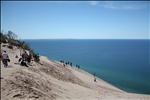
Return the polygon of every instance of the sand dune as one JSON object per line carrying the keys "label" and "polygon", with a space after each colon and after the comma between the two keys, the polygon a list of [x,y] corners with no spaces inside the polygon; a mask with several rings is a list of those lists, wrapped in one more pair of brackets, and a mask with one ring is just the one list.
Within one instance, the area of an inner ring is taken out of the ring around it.
{"label": "sand dune", "polygon": [[98,78],[97,77],[97,82],[94,82],[94,76],[82,70],[78,69],[77,68],[68,66],[64,67],[62,63],[46,58],[48,57],[41,56],[40,59],[40,63],[35,63],[33,60],[32,64],[34,65],[27,67],[21,66],[17,64],[19,58],[15,58],[16,55],[20,56],[20,49],[16,47],[13,48],[13,50],[7,48],[7,43],[5,47],[4,45],[5,44],[1,44],[1,51],[6,50],[9,55],[11,61],[9,62],[9,66],[8,68],[4,68],[3,64],[1,62],[1,100],[70,100],[68,99],[75,100],[134,100],[132,99],[139,100],[148,100],[150,99],[150,95],[138,94],[132,93],[128,93],[119,89],[104,81]]}

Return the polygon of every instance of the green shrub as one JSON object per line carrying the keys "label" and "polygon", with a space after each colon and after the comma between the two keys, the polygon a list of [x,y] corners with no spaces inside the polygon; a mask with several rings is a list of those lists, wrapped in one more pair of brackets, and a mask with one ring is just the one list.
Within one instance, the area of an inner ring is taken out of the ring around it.
{"label": "green shrub", "polygon": [[36,54],[34,50],[35,49],[31,49],[30,44],[26,42],[23,41],[22,43],[19,39],[18,41],[18,37],[14,32],[10,31],[9,31],[5,34],[4,35],[2,31],[0,34],[0,38],[1,36],[0,41],[0,42],[7,43],[9,43],[9,48],[13,49],[13,45],[16,46],[21,47],[23,49],[29,50],[32,54]]}

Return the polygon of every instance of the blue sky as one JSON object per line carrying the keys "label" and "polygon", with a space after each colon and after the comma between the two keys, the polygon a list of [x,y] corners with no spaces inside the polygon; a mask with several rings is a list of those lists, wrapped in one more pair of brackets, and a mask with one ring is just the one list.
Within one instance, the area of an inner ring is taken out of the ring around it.
{"label": "blue sky", "polygon": [[149,23],[150,23],[149,18],[149,7],[150,1],[19,1],[1,1],[1,31],[6,32],[10,30],[18,35],[20,39],[146,39],[150,38],[149,33],[150,28]]}

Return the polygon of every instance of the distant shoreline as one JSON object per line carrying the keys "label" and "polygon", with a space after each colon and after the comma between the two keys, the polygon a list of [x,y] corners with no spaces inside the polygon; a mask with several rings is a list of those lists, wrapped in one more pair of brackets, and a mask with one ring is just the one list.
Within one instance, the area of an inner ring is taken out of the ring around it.
{"label": "distant shoreline", "polygon": [[70,38],[65,38],[67,39],[63,38],[65,39],[61,38],[63,39],[59,38],[57,39],[58,38],[52,39],[54,38],[50,39],[19,39],[22,40],[150,40],[150,39],[78,39],[74,38],[76,39]]}

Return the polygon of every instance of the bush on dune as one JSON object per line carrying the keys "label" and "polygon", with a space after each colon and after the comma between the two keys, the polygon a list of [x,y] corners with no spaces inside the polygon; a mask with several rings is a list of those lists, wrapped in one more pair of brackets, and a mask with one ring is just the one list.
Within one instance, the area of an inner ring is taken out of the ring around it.
{"label": "bush on dune", "polygon": [[0,38],[1,36],[0,41],[0,42],[4,43],[8,43],[10,45],[8,47],[11,49],[13,49],[13,46],[16,46],[29,51],[34,54],[35,54],[34,50],[32,49],[31,48],[29,44],[29,43],[23,41],[23,42],[19,40],[18,41],[18,36],[13,32],[12,31],[8,31],[5,35],[2,31],[0,34]]}

